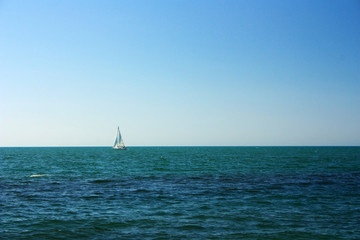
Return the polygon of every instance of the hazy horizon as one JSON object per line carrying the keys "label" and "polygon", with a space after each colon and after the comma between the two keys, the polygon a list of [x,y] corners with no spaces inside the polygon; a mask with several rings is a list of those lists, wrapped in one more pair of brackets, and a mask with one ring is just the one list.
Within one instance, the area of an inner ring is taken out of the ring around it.
{"label": "hazy horizon", "polygon": [[0,147],[33,146],[112,146],[119,125],[126,146],[360,146],[360,5],[358,1],[317,0],[313,1],[296,0],[248,1],[229,0],[169,1],[81,1],[0,1]]}
{"label": "hazy horizon", "polygon": [[[281,145],[283,146],[278,145],[274,146],[270,145],[248,146],[244,145],[243,146],[231,145],[226,146],[224,145],[210,145],[206,146],[202,145],[183,145],[179,146],[171,145],[167,146],[163,145],[159,146],[151,145],[146,146],[134,145],[126,145],[127,148],[163,148],[161,147],[168,148],[172,148],[172,147],[176,148],[178,147],[183,148],[181,147],[188,148],[218,148],[216,147],[222,148],[220,147],[229,148],[283,148],[334,148],[338,148],[336,147],[343,148],[341,147],[348,148],[346,147],[352,148],[352,147],[356,148],[360,147],[359,145],[332,145],[334,146],[328,145],[315,145],[311,146],[305,145]],[[0,146],[0,148],[107,148],[112,149],[112,146],[107,146],[103,145],[105,146]]]}

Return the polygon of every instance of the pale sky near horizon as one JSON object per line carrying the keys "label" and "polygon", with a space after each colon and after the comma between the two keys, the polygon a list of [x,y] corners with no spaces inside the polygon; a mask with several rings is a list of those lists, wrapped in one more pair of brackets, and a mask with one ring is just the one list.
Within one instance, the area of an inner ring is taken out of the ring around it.
{"label": "pale sky near horizon", "polygon": [[360,145],[360,0],[318,0],[186,0],[70,1],[34,1],[0,1],[0,147],[9,146],[112,146],[119,125],[127,146],[179,146],[198,145],[202,146],[325,145]]}

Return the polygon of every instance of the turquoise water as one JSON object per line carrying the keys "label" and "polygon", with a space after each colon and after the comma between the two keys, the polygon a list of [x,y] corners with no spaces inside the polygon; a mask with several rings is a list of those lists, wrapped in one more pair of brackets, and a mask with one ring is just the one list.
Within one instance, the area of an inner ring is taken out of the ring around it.
{"label": "turquoise water", "polygon": [[120,151],[100,147],[96,148],[0,148],[0,239],[291,239],[360,239],[360,147],[135,147]]}

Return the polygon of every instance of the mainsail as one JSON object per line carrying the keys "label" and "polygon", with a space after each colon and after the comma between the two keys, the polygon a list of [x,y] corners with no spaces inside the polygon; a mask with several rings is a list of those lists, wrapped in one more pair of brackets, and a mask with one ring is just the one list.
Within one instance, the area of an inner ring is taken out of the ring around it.
{"label": "mainsail", "polygon": [[126,149],[126,147],[125,146],[122,138],[121,135],[119,128],[118,126],[117,134],[115,142],[113,146],[114,149]]}

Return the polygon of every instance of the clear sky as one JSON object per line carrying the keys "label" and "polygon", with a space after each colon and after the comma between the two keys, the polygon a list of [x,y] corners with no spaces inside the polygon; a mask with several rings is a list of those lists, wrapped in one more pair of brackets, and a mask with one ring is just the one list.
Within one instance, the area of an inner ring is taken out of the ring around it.
{"label": "clear sky", "polygon": [[284,145],[360,145],[360,0],[195,0],[131,0],[125,1],[53,0],[5,1],[0,2],[0,146],[111,146],[115,140],[117,125],[120,127],[126,145],[133,146],[176,145],[237,145],[241,146]]}

